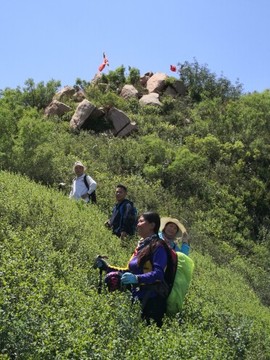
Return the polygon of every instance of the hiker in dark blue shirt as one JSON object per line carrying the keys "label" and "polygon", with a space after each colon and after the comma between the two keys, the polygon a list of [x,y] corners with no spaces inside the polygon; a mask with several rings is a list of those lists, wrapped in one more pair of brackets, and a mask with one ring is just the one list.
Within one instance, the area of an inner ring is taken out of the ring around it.
{"label": "hiker in dark blue shirt", "polygon": [[133,204],[130,200],[126,199],[127,193],[127,189],[123,184],[118,184],[116,187],[115,197],[116,195],[116,203],[113,209],[110,219],[105,222],[105,225],[112,230],[112,233],[117,236],[123,240],[129,235],[134,235],[136,229],[137,221],[137,213],[136,209]]}

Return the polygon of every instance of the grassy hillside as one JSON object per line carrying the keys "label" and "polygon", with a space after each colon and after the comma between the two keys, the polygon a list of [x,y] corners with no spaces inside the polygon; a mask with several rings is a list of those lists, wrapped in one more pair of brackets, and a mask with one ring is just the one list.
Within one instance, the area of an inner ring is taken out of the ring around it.
{"label": "grassy hillside", "polygon": [[98,253],[109,255],[108,263],[125,266],[136,240],[122,247],[118,238],[112,236],[103,225],[107,215],[101,207],[89,206],[69,200],[64,194],[32,182],[21,176],[2,171],[0,175],[0,302],[0,352],[3,359],[174,359],[252,359],[265,360],[270,359],[270,310],[265,307],[247,282],[243,269],[246,265],[242,257],[227,254],[228,262],[217,266],[209,255],[203,253],[195,242],[191,256],[195,263],[195,270],[192,284],[185,302],[183,312],[172,319],[166,318],[164,326],[159,330],[154,325],[147,327],[140,321],[139,304],[131,305],[129,292],[108,294],[104,288],[101,295],[97,291],[99,273],[91,267],[93,260]]}

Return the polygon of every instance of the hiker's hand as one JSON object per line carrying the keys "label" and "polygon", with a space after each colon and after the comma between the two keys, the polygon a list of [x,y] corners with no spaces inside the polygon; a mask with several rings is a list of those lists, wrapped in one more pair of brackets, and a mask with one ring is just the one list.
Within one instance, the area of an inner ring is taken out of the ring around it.
{"label": "hiker's hand", "polygon": [[106,227],[110,229],[111,227],[109,220],[107,220],[104,224]]}
{"label": "hiker's hand", "polygon": [[129,272],[127,272],[122,275],[121,280],[122,284],[126,285],[131,284],[137,284],[138,282],[137,276],[136,276],[133,274]]}
{"label": "hiker's hand", "polygon": [[182,243],[190,244],[190,237],[186,231],[184,234],[183,232],[182,239]]}
{"label": "hiker's hand", "polygon": [[121,232],[120,236],[121,240],[123,240],[127,237],[127,233],[123,231],[124,232]]}
{"label": "hiker's hand", "polygon": [[101,270],[107,271],[108,267],[108,265],[106,261],[99,255],[95,260],[93,265],[94,269],[98,269],[97,268]]}

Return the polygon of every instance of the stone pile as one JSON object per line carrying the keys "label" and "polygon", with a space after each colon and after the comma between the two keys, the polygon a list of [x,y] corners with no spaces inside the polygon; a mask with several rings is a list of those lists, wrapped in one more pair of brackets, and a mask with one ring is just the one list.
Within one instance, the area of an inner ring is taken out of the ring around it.
{"label": "stone pile", "polygon": [[[109,129],[116,137],[123,137],[127,136],[138,129],[136,123],[132,121],[123,111],[113,107],[105,109],[103,108],[98,108],[86,98],[84,91],[78,86],[71,87],[66,85],[63,89],[56,93],[52,101],[45,110],[46,117],[56,115],[61,116],[72,110],[64,101],[70,100],[79,103],[70,121],[70,128],[74,131],[99,129],[104,131]],[[161,73],[155,73],[149,72],[140,77],[140,84],[143,89],[143,94],[139,93],[138,89],[132,85],[125,84],[119,94],[125,99],[134,98],[138,99],[140,105],[145,106],[149,105],[156,106],[162,106],[161,96],[166,95],[174,97],[183,96],[186,94],[186,90],[181,80],[167,82],[168,75]],[[96,75],[92,82],[96,84],[100,81]]]}

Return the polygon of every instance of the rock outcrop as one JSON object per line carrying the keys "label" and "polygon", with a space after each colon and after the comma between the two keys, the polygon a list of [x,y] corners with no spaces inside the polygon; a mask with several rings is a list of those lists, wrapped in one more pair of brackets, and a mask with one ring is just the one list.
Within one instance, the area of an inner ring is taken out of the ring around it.
{"label": "rock outcrop", "polygon": [[71,107],[70,107],[64,103],[61,102],[57,100],[53,100],[46,108],[44,112],[46,116],[52,116],[56,115],[61,117],[63,115],[71,110]]}
{"label": "rock outcrop", "polygon": [[61,100],[70,98],[77,102],[81,102],[82,100],[86,98],[86,96],[84,92],[79,86],[76,85],[72,87],[68,86],[66,86],[56,93],[53,99],[61,101]]}
{"label": "rock outcrop", "polygon": [[166,80],[168,77],[169,76],[163,73],[155,73],[154,75],[149,78],[146,84],[146,87],[149,93],[161,93],[165,90],[166,86]]}
{"label": "rock outcrop", "polygon": [[137,130],[137,126],[135,122],[131,122],[128,116],[122,111],[115,108],[111,108],[108,113],[107,116],[108,120],[112,123],[114,130],[113,132],[115,136],[123,137],[128,135],[132,132],[136,130]]}
{"label": "rock outcrop", "polygon": [[138,94],[139,94],[138,90],[132,85],[127,85],[129,84],[125,85],[124,86],[121,91],[120,96],[121,96],[126,99],[133,97],[138,98]]}
{"label": "rock outcrop", "polygon": [[144,95],[140,98],[139,103],[142,105],[147,105],[162,106],[162,104],[159,99],[159,94],[157,93],[149,93],[151,94]]}
{"label": "rock outcrop", "polygon": [[[45,110],[45,115],[48,116],[56,115],[61,116],[67,112],[72,111],[70,107],[63,102],[66,100],[72,100],[79,103],[70,121],[70,129],[74,130],[78,132],[81,130],[92,130],[98,132],[103,131],[109,131],[115,136],[122,137],[127,136],[138,129],[136,122],[132,121],[123,111],[109,105],[104,108],[98,108],[88,100],[86,95],[83,89],[77,85],[73,86],[66,86],[55,94],[52,102]],[[126,83],[123,87],[118,89],[120,96],[126,99],[134,98],[138,99],[140,106],[145,106],[149,105],[156,106],[162,106],[162,95],[175,97],[186,95],[186,88],[181,80],[170,78],[164,73],[154,73],[150,71],[140,77],[139,82],[138,89],[134,86]],[[97,86],[104,92],[108,91],[109,87],[108,83],[101,84],[101,75],[97,74],[91,82],[92,86]]]}
{"label": "rock outcrop", "polygon": [[70,127],[71,129],[79,131],[81,129],[90,129],[91,127],[91,123],[97,120],[97,119],[101,119],[104,115],[104,111],[101,110],[103,109],[98,109],[96,106],[91,103],[86,99],[85,99],[78,105],[72,118],[70,122]]}

